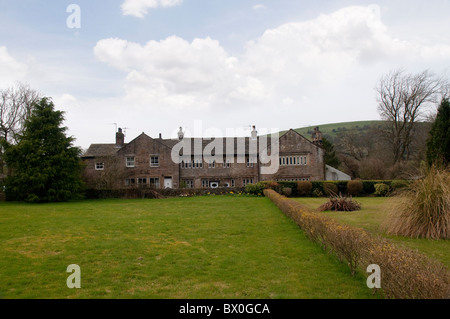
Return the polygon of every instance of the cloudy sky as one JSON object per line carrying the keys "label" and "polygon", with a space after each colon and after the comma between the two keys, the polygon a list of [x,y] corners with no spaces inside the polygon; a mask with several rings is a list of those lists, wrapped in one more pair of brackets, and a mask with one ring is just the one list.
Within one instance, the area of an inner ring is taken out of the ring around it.
{"label": "cloudy sky", "polygon": [[0,89],[12,86],[17,81],[25,82],[46,96],[52,97],[56,108],[66,112],[66,125],[80,147],[86,148],[92,143],[113,143],[116,126],[126,128],[128,142],[143,132],[156,138],[160,132],[165,138],[174,137],[180,125],[192,135],[210,133],[210,127],[227,136],[227,129],[245,134],[250,125],[256,125],[260,130],[285,129],[339,122],[379,119],[374,88],[382,75],[400,67],[412,73],[428,69],[436,74],[450,76],[450,0],[383,0],[379,1],[319,0],[68,0],[0,0]]}

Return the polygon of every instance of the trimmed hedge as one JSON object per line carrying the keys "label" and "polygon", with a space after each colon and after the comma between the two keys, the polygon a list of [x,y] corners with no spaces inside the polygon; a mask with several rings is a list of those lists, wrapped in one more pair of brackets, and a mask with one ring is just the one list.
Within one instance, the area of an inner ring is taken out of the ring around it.
{"label": "trimmed hedge", "polygon": [[[350,181],[311,181],[312,188],[309,195],[305,195],[299,192],[298,184],[303,182],[281,181],[277,182],[279,185],[279,189],[271,188],[279,192],[284,188],[292,188],[292,193],[289,197],[298,197],[307,196],[305,197],[313,196],[319,192],[323,194],[323,196],[328,197],[324,188],[324,184],[331,184],[336,185],[337,189],[337,194],[348,195],[347,186]],[[369,196],[374,195],[376,190],[374,185],[381,183],[388,185],[390,189],[390,192],[398,190],[407,187],[411,181],[403,180],[386,180],[382,181],[378,180],[362,180],[361,182],[363,186],[362,190],[359,192],[358,196]],[[261,182],[264,183],[270,183],[268,182]]]}
{"label": "trimmed hedge", "polygon": [[450,295],[450,275],[447,269],[440,263],[412,250],[398,247],[386,238],[374,237],[362,229],[340,224],[335,220],[323,214],[315,213],[308,210],[296,201],[287,198],[270,189],[266,189],[263,194],[270,199],[305,232],[309,239],[321,245],[325,251],[335,254],[341,261],[348,264],[353,275],[358,271],[367,275],[367,266],[375,264],[381,267],[381,289],[376,290],[386,298],[401,299],[448,299]]}
{"label": "trimmed hedge", "polygon": [[[289,197],[316,196],[321,193],[321,196],[329,197],[324,189],[324,184],[332,184],[337,186],[337,194],[341,193],[344,195],[348,194],[347,189],[347,185],[349,181],[314,181],[308,182],[313,186],[307,194],[299,192],[298,184],[306,182],[288,181],[281,181],[277,182],[271,181],[262,181],[258,183],[247,185],[247,187],[237,188],[198,189],[162,189],[152,190],[148,188],[133,188],[114,190],[100,190],[90,189],[86,190],[86,199],[93,199],[120,198],[157,198],[158,196],[154,191],[164,197],[190,196],[211,194],[222,195],[230,192],[239,193],[239,192],[257,195],[261,194],[264,189],[272,189],[279,193],[283,193]],[[383,183],[389,186],[391,191],[397,190],[405,187],[411,182],[402,180],[400,181],[361,181],[363,185],[363,189],[358,196],[366,196],[375,195],[375,184]]]}
{"label": "trimmed hedge", "polygon": [[85,195],[86,199],[138,199],[151,198],[149,199],[159,198],[172,197],[189,196],[201,196],[214,194],[215,195],[225,195],[231,192],[238,194],[239,193],[246,193],[245,188],[228,188],[206,189],[161,189],[139,188],[126,188],[128,189],[106,190],[102,190],[90,189],[86,190]]}

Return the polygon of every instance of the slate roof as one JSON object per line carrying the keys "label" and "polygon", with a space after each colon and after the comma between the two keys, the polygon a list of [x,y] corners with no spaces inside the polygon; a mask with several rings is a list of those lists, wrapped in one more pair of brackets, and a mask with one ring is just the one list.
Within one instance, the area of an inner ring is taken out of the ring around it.
{"label": "slate roof", "polygon": [[[92,144],[86,152],[82,157],[83,158],[95,157],[110,156],[114,155],[120,148],[115,146],[117,144]],[[226,154],[227,150],[227,142],[231,139],[233,140],[234,150],[235,155],[249,155],[250,146],[251,137],[230,137],[228,138],[224,137],[220,139],[222,139],[224,144],[223,153]],[[194,155],[195,148],[197,145],[201,145],[202,151],[211,143],[216,139],[214,138],[186,138],[183,140],[187,143],[190,142],[191,150],[191,154]],[[180,142],[178,139],[157,139],[153,139],[159,142],[164,145],[172,149]],[[238,154],[242,147],[241,144],[245,145],[245,154]],[[257,151],[259,151],[259,144],[262,137],[258,136],[257,139]],[[271,138],[267,136],[267,147],[271,146]],[[288,133],[289,131],[279,136],[280,137]],[[293,130],[292,131],[301,136],[303,136]],[[214,155],[214,150],[211,154]],[[134,142],[132,140],[129,144]],[[311,141],[304,138],[309,142]]]}
{"label": "slate roof", "polygon": [[89,148],[82,156],[82,158],[96,157],[109,156],[114,155],[120,148],[116,147],[116,144],[91,144]]}

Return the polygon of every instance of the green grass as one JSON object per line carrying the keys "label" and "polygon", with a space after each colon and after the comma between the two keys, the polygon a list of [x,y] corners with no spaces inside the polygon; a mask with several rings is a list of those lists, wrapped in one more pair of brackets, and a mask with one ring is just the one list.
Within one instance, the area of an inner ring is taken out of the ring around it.
{"label": "green grass", "polygon": [[[435,240],[419,238],[411,238],[400,236],[387,235],[382,225],[388,216],[389,206],[396,199],[383,197],[361,197],[353,199],[362,204],[362,210],[353,212],[322,212],[325,214],[343,223],[356,227],[362,228],[375,235],[379,235],[389,238],[398,244],[413,249],[418,250],[432,258],[439,260],[448,268],[450,268],[450,240]],[[327,201],[325,198],[297,198],[296,200],[303,204],[307,207],[314,210]]]}
{"label": "green grass", "polygon": [[[308,139],[311,139],[312,132],[314,131],[314,128],[318,126],[323,135],[326,137],[333,139],[337,137],[339,133],[347,132],[366,132],[370,127],[382,124],[383,121],[372,120],[368,121],[362,121],[346,122],[326,124],[315,125],[308,127],[297,128],[293,129]],[[281,132],[278,134],[283,135],[287,130]]]}
{"label": "green grass", "polygon": [[[309,241],[301,230],[266,198],[210,196],[191,198],[178,198],[159,200],[108,200],[36,205],[16,203],[0,203],[0,297],[9,299],[22,298],[146,298],[150,299],[197,298],[239,299],[246,298],[279,298],[290,299],[313,298],[372,298],[372,291],[367,288],[365,276],[351,277],[348,267],[322,251],[319,246]],[[78,264],[81,268],[81,289],[68,289],[66,267],[71,264]]]}

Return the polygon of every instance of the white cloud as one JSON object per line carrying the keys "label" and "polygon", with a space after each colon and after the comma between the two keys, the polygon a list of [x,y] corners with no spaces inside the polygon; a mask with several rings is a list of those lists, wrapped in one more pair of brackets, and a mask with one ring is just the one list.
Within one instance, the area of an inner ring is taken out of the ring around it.
{"label": "white cloud", "polygon": [[182,108],[190,107],[206,109],[217,103],[230,102],[236,99],[259,99],[265,96],[264,88],[258,79],[240,73],[238,59],[227,54],[224,48],[220,46],[219,42],[210,38],[200,39],[195,39],[190,43],[176,36],[172,36],[162,41],[150,41],[144,46],[124,40],[111,38],[99,41],[94,49],[97,59],[123,71],[127,72],[126,85],[127,101],[135,103],[143,103],[148,102],[156,106]]}
{"label": "white cloud", "polygon": [[154,9],[160,7],[168,7],[180,5],[183,3],[183,0],[126,0],[121,6],[122,11],[124,15],[129,15],[138,17],[142,18],[147,14],[149,9]]}
{"label": "white cloud", "polygon": [[257,4],[252,7],[254,10],[266,9],[268,7],[263,4]]}
{"label": "white cloud", "polygon": [[367,97],[374,97],[373,89],[381,75],[397,67],[419,67],[425,69],[433,60],[445,61],[449,55],[450,43],[438,43],[429,45],[401,40],[390,35],[388,27],[381,21],[379,6],[351,6],[307,21],[288,23],[267,31],[257,39],[248,42],[243,53],[234,57],[216,40],[210,38],[194,39],[191,43],[175,35],[160,41],[150,41],[144,45],[121,39],[112,38],[99,41],[94,50],[97,59],[126,73],[124,100],[127,106],[137,108],[141,111],[150,110],[175,110],[187,112],[194,110],[212,111],[208,114],[227,111],[234,114],[239,107],[239,119],[257,118],[271,123],[291,121],[297,127],[301,119],[322,117],[323,122],[376,118],[375,98],[368,101]]}
{"label": "white cloud", "polygon": [[16,81],[21,81],[26,78],[28,71],[28,66],[24,63],[20,62],[9,54],[7,48],[4,46],[0,46],[0,86],[2,87],[7,86],[11,86]]}

